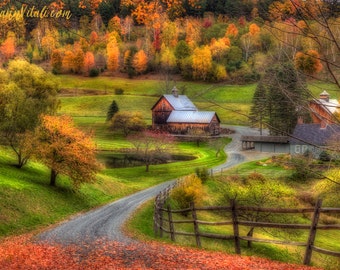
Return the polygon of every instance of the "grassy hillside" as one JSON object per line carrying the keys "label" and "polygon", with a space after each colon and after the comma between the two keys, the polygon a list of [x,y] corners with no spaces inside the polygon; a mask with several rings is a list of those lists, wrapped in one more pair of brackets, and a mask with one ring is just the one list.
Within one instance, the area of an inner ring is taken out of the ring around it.
{"label": "grassy hillside", "polygon": [[[151,123],[151,109],[160,96],[165,93],[166,86],[164,82],[157,80],[145,80],[104,77],[90,78],[79,77],[64,75],[60,75],[63,89],[68,93],[61,98],[61,104],[60,113],[75,116],[92,116],[101,117],[105,120],[107,109],[113,100],[117,101],[118,106],[121,111],[141,111],[147,120]],[[245,125],[249,124],[247,116],[249,112],[256,84],[242,85],[211,84],[192,82],[182,82],[178,81],[176,85],[180,92],[188,96],[200,110],[211,110],[216,111],[223,124],[238,125]],[[332,98],[340,99],[340,93],[331,85],[310,81],[309,88],[312,94],[317,97],[323,90],[327,90],[330,94]],[[115,95],[115,89],[123,89],[123,95]]]}
{"label": "grassy hillside", "polygon": [[[167,180],[173,179],[194,172],[195,167],[212,166],[218,164],[224,160],[226,156],[215,157],[215,152],[207,147],[203,146],[198,149],[193,142],[192,144],[180,144],[178,147],[187,154],[197,157],[193,160],[161,165],[154,165],[150,166],[150,172],[145,172],[145,166],[116,169],[105,169],[98,175],[96,183],[83,185],[78,191],[74,191],[69,180],[65,177],[59,177],[57,181],[57,187],[53,187],[49,186],[49,172],[46,167],[34,161],[30,161],[26,166],[21,169],[16,168],[14,165],[16,161],[12,153],[8,148],[0,147],[0,215],[1,219],[0,226],[0,236],[13,235],[44,227],[48,225],[64,219],[71,215],[108,202],[157,184]],[[111,144],[115,144],[113,137]],[[120,143],[124,143],[123,138]],[[99,139],[99,142],[104,140]]]}

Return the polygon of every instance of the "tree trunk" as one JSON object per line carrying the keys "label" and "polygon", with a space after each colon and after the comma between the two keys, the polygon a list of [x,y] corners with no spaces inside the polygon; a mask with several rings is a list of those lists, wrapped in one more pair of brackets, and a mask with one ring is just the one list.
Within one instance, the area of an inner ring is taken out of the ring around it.
{"label": "tree trunk", "polygon": [[55,186],[56,184],[56,180],[58,173],[53,169],[51,169],[50,182],[50,186]]}
{"label": "tree trunk", "polygon": [[18,162],[16,166],[16,167],[20,169],[21,168],[23,167],[24,163],[22,158],[22,154],[21,153],[17,153],[18,161]]}

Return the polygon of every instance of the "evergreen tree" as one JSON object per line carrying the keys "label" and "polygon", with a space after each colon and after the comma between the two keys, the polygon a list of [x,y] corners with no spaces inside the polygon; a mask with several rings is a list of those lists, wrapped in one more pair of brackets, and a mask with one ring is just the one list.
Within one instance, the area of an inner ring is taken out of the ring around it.
{"label": "evergreen tree", "polygon": [[267,104],[267,90],[265,85],[264,80],[261,80],[255,90],[252,101],[253,104],[250,111],[250,118],[252,126],[259,126],[260,130],[260,134],[262,135],[262,129],[264,126],[263,124],[265,123],[267,119],[266,120],[267,112],[266,114]]}
{"label": "evergreen tree", "polygon": [[294,67],[291,63],[277,63],[268,68],[257,87],[253,97],[253,104],[251,110],[251,120],[253,124],[260,124],[264,123],[268,128],[271,135],[284,135],[291,134],[297,123],[298,117],[306,118],[308,114],[308,92],[304,78],[300,76]]}
{"label": "evergreen tree", "polygon": [[106,120],[109,121],[112,119],[112,118],[119,110],[118,106],[115,100],[114,99],[108,109],[107,116]]}

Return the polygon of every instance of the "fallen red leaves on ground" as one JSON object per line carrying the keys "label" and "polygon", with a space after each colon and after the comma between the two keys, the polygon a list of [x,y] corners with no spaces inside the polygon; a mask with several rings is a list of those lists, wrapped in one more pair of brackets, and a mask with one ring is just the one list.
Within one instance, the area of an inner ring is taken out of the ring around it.
{"label": "fallen red leaves on ground", "polygon": [[0,245],[0,269],[10,270],[23,269],[28,270],[33,269],[46,270],[51,269],[56,270],[61,269],[65,270],[70,269],[74,270],[87,269],[178,269],[243,269],[256,269],[285,270],[293,269],[296,270],[310,270],[310,267],[299,265],[287,264],[256,257],[250,257],[234,255],[230,255],[220,252],[212,252],[156,243],[143,243],[125,244],[117,242],[101,240],[95,242],[90,245],[85,244],[81,245],[53,245],[46,243],[35,242],[31,240],[31,236],[25,235],[4,240]]}

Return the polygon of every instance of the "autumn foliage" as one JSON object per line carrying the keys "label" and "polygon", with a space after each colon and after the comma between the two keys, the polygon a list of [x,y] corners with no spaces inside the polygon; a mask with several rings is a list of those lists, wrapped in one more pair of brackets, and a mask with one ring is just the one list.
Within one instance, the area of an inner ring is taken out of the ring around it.
{"label": "autumn foliage", "polygon": [[96,160],[95,155],[95,145],[90,135],[83,132],[75,127],[71,117],[65,116],[50,116],[46,115],[41,118],[41,124],[36,131],[39,142],[37,150],[35,154],[39,160],[40,160],[51,169],[51,179],[50,184],[55,185],[57,174],[63,174],[69,176],[73,182],[74,187],[79,187],[81,183],[94,181],[96,178],[96,173],[99,169],[99,165]]}
{"label": "autumn foliage", "polygon": [[183,209],[190,207],[191,202],[192,203],[199,204],[202,199],[203,193],[203,187],[201,179],[195,174],[192,174],[187,176],[183,178],[180,184],[180,185],[173,189],[171,193],[171,197],[177,205],[178,208]]}
{"label": "autumn foliage", "polygon": [[1,45],[0,49],[1,53],[5,58],[5,59],[9,59],[14,56],[15,52],[15,37],[11,36],[9,36]]}
{"label": "autumn foliage", "polygon": [[317,73],[321,71],[323,67],[321,62],[320,60],[320,56],[318,52],[314,50],[309,50],[305,53],[301,52],[296,53],[295,58],[295,64],[296,68],[308,74],[312,75]]}
{"label": "autumn foliage", "polygon": [[29,235],[7,239],[0,244],[0,261],[1,269],[9,269],[24,270],[29,269],[60,270],[68,269],[77,270],[104,269],[102,270],[117,269],[123,270],[132,269],[222,269],[242,270],[247,269],[280,270],[300,270],[317,269],[305,266],[281,263],[262,258],[231,255],[220,252],[213,252],[155,243],[155,242],[126,244],[117,242],[102,240],[97,240],[91,245],[85,242],[78,245],[71,245],[65,246],[40,242],[32,242]]}

